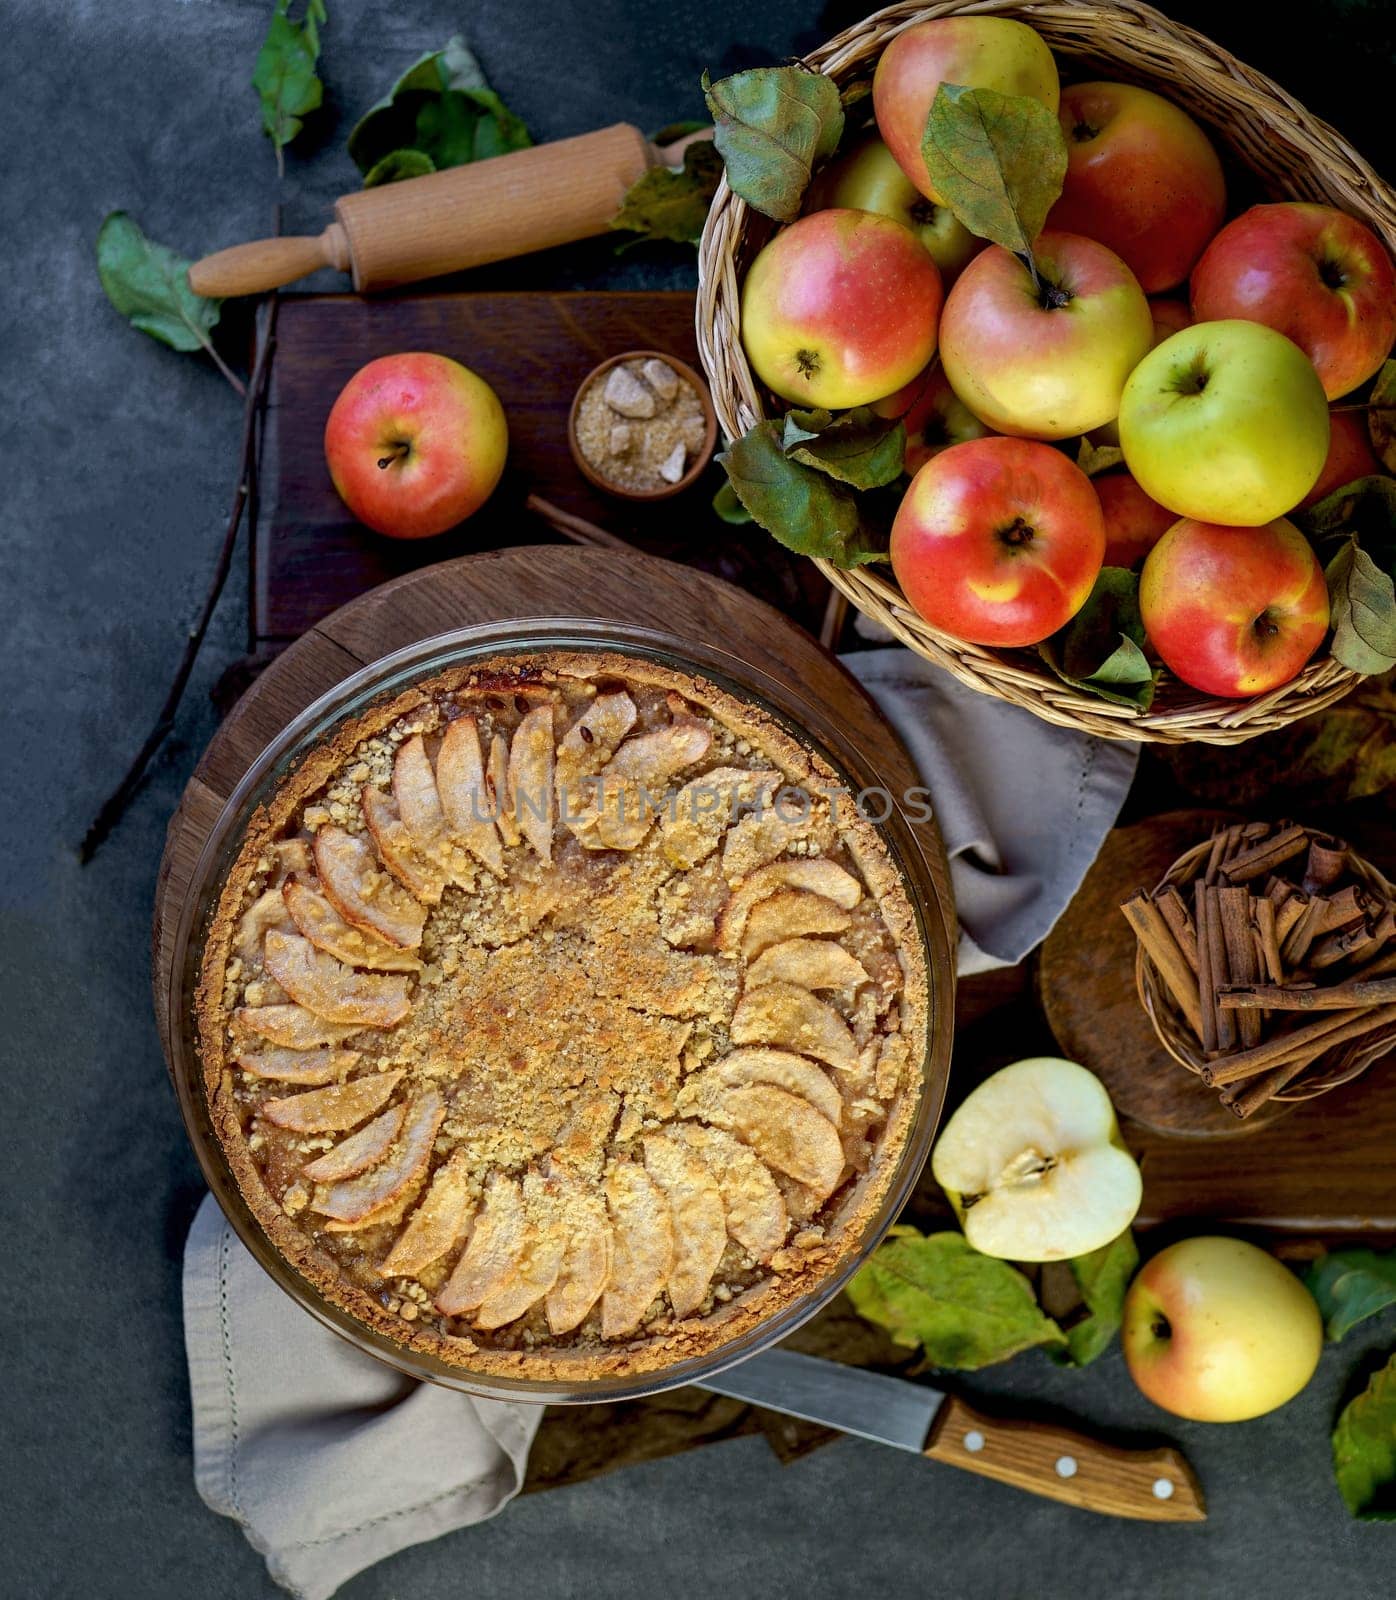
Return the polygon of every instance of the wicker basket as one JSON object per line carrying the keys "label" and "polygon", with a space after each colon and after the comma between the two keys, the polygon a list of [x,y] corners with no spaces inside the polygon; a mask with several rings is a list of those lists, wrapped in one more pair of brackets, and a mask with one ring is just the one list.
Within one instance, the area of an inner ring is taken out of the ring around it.
{"label": "wicker basket", "polygon": [[[1337,1046],[1314,1061],[1298,1078],[1273,1096],[1275,1102],[1295,1102],[1314,1098],[1353,1080],[1396,1047],[1396,1027],[1376,1035]],[[1197,1038],[1150,958],[1140,945],[1136,954],[1135,973],[1138,995],[1161,1043],[1175,1061],[1197,1075],[1205,1062]],[[1212,846],[1212,838],[1204,839],[1177,859],[1157,885],[1158,890],[1170,884],[1184,889],[1203,874]],[[1378,900],[1396,904],[1396,890],[1378,869],[1350,849],[1347,853],[1347,870]]]}
{"label": "wicker basket", "polygon": [[[1057,53],[1110,76],[1142,83],[1172,97],[1212,126],[1224,142],[1274,196],[1328,202],[1365,220],[1396,255],[1396,195],[1349,144],[1272,82],[1196,32],[1133,0],[1110,4],[1015,3],[1011,0],[946,0],[934,5],[896,4],[846,30],[805,60],[843,86],[869,77],[887,40],[914,22],[965,13],[1014,16],[1032,25]],[[877,568],[841,570],[820,561],[827,578],[862,612],[887,626],[902,642],[972,687],[1028,709],[1046,720],[1106,737],[1178,743],[1197,741],[1229,745],[1281,727],[1339,700],[1358,678],[1329,657],[1313,662],[1294,680],[1277,691],[1245,701],[1208,698],[1166,677],[1148,713],[1079,692],[1059,680],[1033,651],[988,649],[964,643],[931,627],[909,608],[895,584]],[[700,246],[697,339],[720,422],[729,439],[740,436],[765,414],[763,397],[749,367],[739,337],[739,281],[748,259],[770,234],[769,225],[730,192],[724,179],[712,207]]]}

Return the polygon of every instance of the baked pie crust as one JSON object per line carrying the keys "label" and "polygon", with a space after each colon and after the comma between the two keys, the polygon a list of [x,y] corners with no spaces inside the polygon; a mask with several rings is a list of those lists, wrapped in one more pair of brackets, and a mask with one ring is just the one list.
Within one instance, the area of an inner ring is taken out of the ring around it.
{"label": "baked pie crust", "polygon": [[254,816],[214,909],[197,998],[200,1056],[215,1130],[244,1197],[272,1244],[324,1297],[384,1337],[481,1375],[568,1382],[652,1371],[709,1353],[818,1287],[857,1249],[893,1178],[921,1096],[928,1023],[926,962],[911,903],[885,845],[823,760],[762,709],[703,679],[621,654],[558,652],[494,657],[440,673],[341,725],[307,755]]}

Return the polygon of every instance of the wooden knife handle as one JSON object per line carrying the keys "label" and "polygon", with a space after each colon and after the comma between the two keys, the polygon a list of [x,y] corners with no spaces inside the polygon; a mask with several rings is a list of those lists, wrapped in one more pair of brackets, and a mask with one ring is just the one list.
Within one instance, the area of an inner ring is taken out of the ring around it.
{"label": "wooden knife handle", "polygon": [[927,1457],[1083,1509],[1108,1515],[1157,1522],[1205,1521],[1206,1511],[1200,1486],[1184,1457],[1174,1449],[1133,1450],[1110,1446],[1069,1429],[1035,1421],[1010,1421],[981,1415],[957,1398],[949,1397],[940,1410],[924,1453]]}
{"label": "wooden knife handle", "polygon": [[282,287],[326,266],[347,272],[350,266],[347,237],[337,222],[317,236],[292,236],[274,237],[231,247],[195,262],[188,271],[189,286],[199,295],[223,297],[255,294]]}

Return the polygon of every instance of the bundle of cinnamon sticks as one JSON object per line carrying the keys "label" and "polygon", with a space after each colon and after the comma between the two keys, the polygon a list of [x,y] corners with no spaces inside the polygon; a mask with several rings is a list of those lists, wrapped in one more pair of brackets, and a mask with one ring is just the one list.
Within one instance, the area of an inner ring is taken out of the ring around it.
{"label": "bundle of cinnamon sticks", "polygon": [[1396,1045],[1396,903],[1375,885],[1381,880],[1354,869],[1352,853],[1344,842],[1293,823],[1252,822],[1225,827],[1215,834],[1191,882],[1177,882],[1175,873],[1154,891],[1136,891],[1121,908],[1174,1004],[1198,1041],[1191,1065],[1239,1118],[1245,1118],[1344,1046],[1346,1062],[1368,1064]]}

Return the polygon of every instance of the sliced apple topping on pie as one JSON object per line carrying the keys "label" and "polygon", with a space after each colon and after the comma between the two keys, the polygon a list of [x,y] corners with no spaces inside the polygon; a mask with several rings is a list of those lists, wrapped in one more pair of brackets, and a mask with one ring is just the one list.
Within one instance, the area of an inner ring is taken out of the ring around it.
{"label": "sliced apple topping on pie", "polygon": [[276,1125],[300,1133],[323,1133],[344,1131],[364,1121],[381,1110],[404,1075],[402,1070],[364,1076],[346,1083],[293,1096],[268,1099],[260,1106],[261,1113]]}
{"label": "sliced apple topping on pie", "polygon": [[265,969],[298,1004],[331,1022],[383,1029],[389,1028],[406,1016],[410,1008],[405,975],[362,973],[315,949],[305,937],[271,931],[264,942]]}
{"label": "sliced apple topping on pie", "polygon": [[360,1059],[360,1052],[329,1048],[310,1049],[274,1048],[267,1050],[239,1053],[234,1058],[238,1066],[253,1077],[307,1086],[322,1086],[343,1078]]}
{"label": "sliced apple topping on pie", "polygon": [[670,864],[684,871],[693,869],[713,854],[741,808],[755,806],[765,809],[782,780],[780,772],[719,766],[689,781],[674,794],[663,819],[661,849]]}
{"label": "sliced apple topping on pie", "polygon": [[427,1192],[393,1247],[378,1269],[380,1277],[416,1277],[457,1245],[465,1235],[475,1210],[468,1158],[465,1150],[457,1149],[435,1173]]}
{"label": "sliced apple topping on pie", "polygon": [[703,1071],[692,1075],[681,1090],[678,1099],[679,1110],[686,1113],[695,1111],[705,1117],[728,1089],[752,1083],[772,1084],[807,1100],[837,1127],[842,1118],[842,1098],[838,1087],[816,1063],[790,1051],[772,1048],[736,1049]]}
{"label": "sliced apple topping on pie", "polygon": [[445,833],[445,818],[437,788],[436,778],[421,734],[414,734],[401,743],[394,760],[392,775],[392,792],[401,820],[412,839],[419,847],[430,849]]}
{"label": "sliced apple topping on pie", "polygon": [[766,1165],[808,1187],[822,1201],[835,1189],[845,1167],[843,1144],[833,1123],[801,1097],[769,1084],[755,1083],[727,1091],[711,1119],[749,1145]]}
{"label": "sliced apple topping on pie", "polygon": [[323,827],[316,833],[312,848],[321,889],[347,923],[379,935],[404,949],[419,946],[428,912],[380,867],[367,840],[335,827]]}
{"label": "sliced apple topping on pie", "polygon": [[815,998],[809,991],[787,982],[773,982],[744,994],[733,1017],[729,1034],[738,1045],[765,1044],[815,1057],[834,1067],[851,1070],[858,1065],[858,1049],[850,1026],[835,1008]]}
{"label": "sliced apple topping on pie", "polygon": [[599,695],[568,730],[556,752],[554,778],[559,813],[568,827],[575,833],[592,795],[593,785],[588,782],[607,764],[637,720],[637,709],[629,694],[620,691]]}
{"label": "sliced apple topping on pie", "polygon": [[298,876],[286,878],[281,890],[284,903],[296,930],[318,949],[345,963],[381,971],[416,972],[421,970],[422,962],[409,952],[378,935],[350,925],[318,889]]}
{"label": "sliced apple topping on pie", "polygon": [[[858,904],[863,892],[858,880],[837,864],[823,858],[794,858],[780,860],[759,868],[736,885],[719,921],[718,938],[719,948],[730,953],[743,949],[748,920],[755,906],[783,890],[803,891],[833,903],[833,907],[846,912]],[[815,929],[794,927],[782,937],[795,937]],[[826,931],[843,931],[837,928]]]}
{"label": "sliced apple topping on pie", "polygon": [[246,1006],[237,1008],[233,1015],[234,1029],[239,1032],[250,1032],[272,1044],[288,1051],[308,1051],[320,1046],[336,1043],[360,1030],[356,1024],[338,1024],[316,1015],[297,1004],[274,1004],[263,1006]]}
{"label": "sliced apple topping on pie", "polygon": [[678,1136],[701,1155],[717,1182],[725,1212],[727,1232],[759,1262],[764,1263],[781,1247],[788,1233],[789,1221],[784,1198],[770,1171],[744,1143],[722,1129],[687,1123],[677,1129]]}
{"label": "sliced apple topping on pie", "polygon": [[502,846],[486,782],[476,717],[462,716],[449,723],[443,736],[436,763],[436,783],[448,833],[499,878],[504,874]]}
{"label": "sliced apple topping on pie", "polygon": [[783,889],[759,902],[748,915],[741,943],[741,952],[749,962],[773,945],[814,934],[840,934],[851,924],[849,915],[824,896],[799,889]]}
{"label": "sliced apple topping on pie", "polygon": [[486,1181],[483,1207],[472,1230],[465,1250],[435,1303],[438,1310],[446,1316],[459,1316],[475,1310],[486,1297],[516,1269],[526,1243],[528,1222],[519,1181],[496,1169]]}
{"label": "sliced apple topping on pie", "polygon": [[556,1180],[562,1185],[569,1235],[556,1281],[546,1294],[545,1309],[550,1330],[555,1337],[571,1331],[581,1324],[601,1296],[611,1273],[612,1233],[603,1201],[588,1187],[565,1176]]}
{"label": "sliced apple topping on pie", "polygon": [[508,771],[508,783],[516,828],[543,862],[551,862],[554,821],[554,762],[555,740],[552,705],[546,704],[532,709],[525,715],[515,731],[510,747]]}
{"label": "sliced apple topping on pie", "polygon": [[749,990],[774,982],[793,984],[810,991],[835,990],[851,991],[870,981],[869,975],[861,963],[838,943],[828,939],[796,938],[768,946],[751,964],[746,973],[745,986]]}
{"label": "sliced apple topping on pie", "polygon": [[428,1166],[436,1134],[446,1113],[440,1092],[429,1087],[416,1096],[408,1106],[402,1134],[388,1158],[361,1175],[316,1190],[312,1208],[332,1220],[326,1225],[330,1231],[349,1231],[364,1225],[371,1226],[399,1211],[418,1185]]}
{"label": "sliced apple topping on pie", "polygon": [[701,720],[681,715],[667,725],[628,738],[596,776],[595,796],[574,832],[587,848],[632,850],[638,847],[648,834],[658,814],[665,809],[668,780],[703,757],[711,745],[712,733]]}
{"label": "sliced apple topping on pie", "polygon": [[356,1176],[384,1157],[401,1129],[405,1114],[405,1106],[399,1105],[391,1107],[324,1155],[309,1163],[304,1169],[305,1175],[318,1181],[332,1182]]}
{"label": "sliced apple topping on pie", "polygon": [[522,837],[515,822],[513,797],[509,786],[508,759],[508,744],[503,733],[497,733],[492,737],[487,775],[487,782],[491,800],[491,811],[504,844],[511,847],[518,845]]}
{"label": "sliced apple topping on pie", "polygon": [[645,1169],[667,1199],[673,1222],[674,1255],[666,1286],[675,1317],[687,1317],[702,1304],[725,1248],[726,1224],[720,1188],[699,1152],[673,1138],[662,1134],[644,1138]]}
{"label": "sliced apple topping on pie", "polygon": [[608,1339],[626,1336],[637,1328],[668,1281],[675,1258],[674,1223],[666,1198],[645,1170],[635,1162],[620,1162],[611,1169],[604,1186],[613,1229],[612,1265],[610,1278],[602,1296],[602,1337]]}
{"label": "sliced apple topping on pie", "polygon": [[362,812],[378,856],[388,871],[413,897],[429,906],[439,904],[448,876],[438,856],[422,849],[412,837],[400,815],[396,801],[385,792],[366,784],[362,793]]}
{"label": "sliced apple topping on pie", "polygon": [[530,1169],[524,1176],[522,1185],[524,1209],[528,1224],[524,1244],[516,1264],[506,1272],[483,1298],[471,1322],[486,1331],[507,1325],[526,1313],[553,1288],[559,1275],[568,1241],[568,1232],[561,1197],[561,1184]]}
{"label": "sliced apple topping on pie", "polygon": [[275,889],[266,889],[240,918],[234,941],[234,951],[249,968],[254,965],[260,957],[262,942],[267,932],[274,929],[285,930],[291,928],[291,919],[279,891]]}

